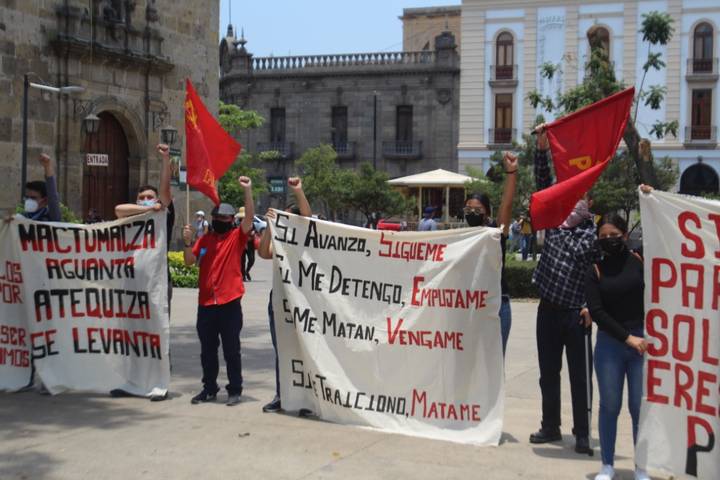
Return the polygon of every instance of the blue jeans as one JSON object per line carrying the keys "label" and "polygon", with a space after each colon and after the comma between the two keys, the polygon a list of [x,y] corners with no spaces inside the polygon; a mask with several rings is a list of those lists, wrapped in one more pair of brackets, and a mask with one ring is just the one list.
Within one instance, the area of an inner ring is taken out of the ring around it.
{"label": "blue jeans", "polygon": [[523,234],[521,238],[521,246],[522,260],[525,261],[531,252],[532,235]]}
{"label": "blue jeans", "polygon": [[[628,389],[628,407],[632,418],[633,438],[636,442],[643,385],[643,357],[635,350],[602,331],[598,331],[595,352],[595,366],[600,395],[599,428],[602,464],[613,465],[617,430],[617,420],[621,410],[625,378],[627,377]],[[635,336],[643,337],[643,328],[639,327],[630,333]]]}
{"label": "blue jeans", "polygon": [[503,295],[499,312],[500,321],[501,325],[501,332],[503,355],[503,359],[505,356],[506,348],[511,328],[512,320],[510,301],[508,295]]}

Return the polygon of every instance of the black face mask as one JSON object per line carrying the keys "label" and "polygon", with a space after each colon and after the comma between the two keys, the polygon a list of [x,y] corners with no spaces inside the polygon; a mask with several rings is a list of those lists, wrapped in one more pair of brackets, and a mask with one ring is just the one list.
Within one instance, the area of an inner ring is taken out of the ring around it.
{"label": "black face mask", "polygon": [[232,223],[230,222],[225,222],[217,220],[213,220],[212,223],[213,231],[214,231],[218,234],[223,234],[229,232],[233,227]]}
{"label": "black face mask", "polygon": [[597,243],[601,251],[607,255],[612,256],[620,254],[624,252],[626,248],[625,240],[621,237],[606,237],[608,238],[598,239]]}
{"label": "black face mask", "polygon": [[485,224],[486,218],[484,214],[472,213],[467,215],[466,213],[465,218],[469,226],[474,227],[481,226]]}

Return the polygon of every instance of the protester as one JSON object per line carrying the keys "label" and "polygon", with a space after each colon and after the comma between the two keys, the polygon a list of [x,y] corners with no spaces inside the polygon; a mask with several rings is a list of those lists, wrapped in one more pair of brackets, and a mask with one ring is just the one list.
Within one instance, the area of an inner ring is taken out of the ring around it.
{"label": "protester", "polygon": [[86,224],[102,223],[100,222],[104,221],[95,208],[90,208],[88,212],[88,214],[84,222]]}
{"label": "protester", "polygon": [[420,222],[418,226],[418,231],[436,231],[438,228],[437,223],[434,219],[435,208],[431,206],[427,206],[424,211],[424,217]]}
{"label": "protester", "polygon": [[[268,314],[271,337],[275,356],[275,375],[276,391],[274,399],[263,407],[263,412],[268,413],[278,412],[282,410],[280,392],[278,355],[277,344],[277,339],[272,301],[272,292],[271,290],[268,306]],[[286,212],[307,217],[312,217],[312,210],[302,188],[302,182],[300,178],[294,177],[288,178],[288,184],[295,197],[297,204],[291,204],[286,207]],[[272,259],[273,253],[271,239],[271,229],[267,228],[263,232],[258,249],[258,255],[264,259]],[[275,219],[275,211],[269,210],[266,215],[267,221],[269,222]]]}
{"label": "protester", "polygon": [[[31,181],[26,183],[25,188],[25,198],[23,208],[21,215],[31,220],[46,222],[61,222],[61,214],[59,198],[57,190],[52,161],[48,155],[43,153],[39,156],[39,161],[44,170],[45,181]],[[33,363],[29,384],[20,391],[27,391],[32,389],[35,382],[35,368]],[[41,394],[47,394],[49,393],[42,382],[38,380],[36,387]],[[8,218],[7,221],[12,221],[12,218]]]}
{"label": "protester", "polygon": [[[584,206],[582,200],[567,220],[564,228],[547,229],[543,252],[532,278],[540,293],[536,330],[542,400],[542,421],[540,430],[530,436],[530,443],[543,443],[561,440],[561,413],[560,377],[563,349],[565,349],[569,371],[574,424],[573,433],[576,438],[575,452],[590,453],[589,440],[587,385],[585,361],[585,331],[591,324],[587,310],[582,308],[585,302],[585,278],[588,267],[597,259],[595,227],[589,212],[591,201],[588,197]],[[548,159],[549,144],[543,124],[536,128],[537,146],[535,157],[535,173],[537,189],[541,190],[551,186],[552,181]]]}
{"label": "protester", "polygon": [[205,212],[202,210],[198,210],[195,214],[196,217],[194,225],[194,235],[193,240],[196,241],[208,232],[209,224],[205,218]]}
{"label": "protester", "polygon": [[[115,207],[116,218],[124,218],[146,213],[152,211],[159,211],[163,209],[167,210],[166,225],[167,249],[169,251],[175,220],[175,211],[171,191],[171,162],[168,145],[158,144],[157,151],[160,155],[162,163],[159,189],[150,185],[144,185],[139,187],[136,199],[136,203],[120,204]],[[172,296],[172,283],[168,264],[167,269],[167,306],[168,316],[170,316]],[[161,401],[168,398],[168,390],[155,390],[149,396],[150,401]],[[130,394],[120,389],[115,389],[110,392],[112,396],[129,396]]]}
{"label": "protester", "polygon": [[241,271],[241,258],[246,247],[248,235],[252,227],[254,208],[251,179],[241,176],[237,181],[244,190],[246,216],[238,228],[233,228],[234,207],[223,202],[212,210],[212,231],[193,244],[191,243],[193,232],[190,225],[186,225],[183,230],[185,265],[194,265],[203,250],[203,256],[199,263],[199,301],[197,317],[197,330],[201,346],[201,361],[203,372],[203,390],[191,399],[192,404],[215,401],[219,390],[217,378],[219,372],[218,349],[221,338],[229,383],[226,388],[228,394],[226,405],[231,406],[240,403],[243,387],[240,335],[243,324],[241,300],[245,291]]}
{"label": "protester", "polygon": [[532,247],[532,241],[533,231],[531,221],[525,215],[521,215],[519,220],[520,228],[520,238],[522,258],[523,261],[526,261],[528,257]]}
{"label": "protester", "polygon": [[516,156],[510,152],[505,152],[503,160],[506,177],[500,206],[497,217],[497,221],[493,221],[490,217],[492,213],[489,197],[485,194],[472,194],[467,198],[463,212],[466,221],[470,227],[485,226],[502,227],[501,243],[502,260],[501,283],[501,291],[502,299],[499,313],[501,325],[501,336],[503,356],[504,358],[511,327],[512,319],[508,285],[505,275],[505,259],[510,223],[512,219],[512,205],[515,193],[517,181],[518,161]]}
{"label": "protester", "polygon": [[[644,278],[642,258],[636,253],[630,251],[626,244],[628,236],[627,222],[618,215],[612,214],[601,218],[598,229],[598,245],[602,253],[602,260],[588,268],[586,279],[586,293],[589,312],[599,328],[595,349],[595,366],[600,396],[599,427],[602,463],[602,469],[594,480],[612,480],[614,476],[614,456],[618,417],[622,406],[624,381],[627,377],[628,391],[628,405],[632,420],[633,442],[637,440],[638,427],[643,384],[643,355],[647,347],[643,332],[644,308]],[[635,480],[650,480],[645,471],[636,466]]]}
{"label": "protester", "polygon": [[[248,234],[247,244],[242,257],[242,267],[243,281],[247,282],[252,281],[251,279],[250,272],[255,262],[255,257],[257,233],[255,229],[255,222],[253,218],[252,227]],[[246,213],[244,207],[240,207],[239,211],[235,216],[236,224],[240,225],[245,217]]]}
{"label": "protester", "polygon": [[61,222],[61,214],[60,205],[52,161],[48,155],[43,153],[39,156],[39,161],[44,170],[45,181],[31,181],[26,183],[25,188],[25,197],[22,215],[31,220],[47,222]]}
{"label": "protester", "polygon": [[509,233],[510,246],[509,250],[512,252],[516,252],[520,250],[521,238],[521,225],[519,220],[514,219],[510,226],[510,235]]}

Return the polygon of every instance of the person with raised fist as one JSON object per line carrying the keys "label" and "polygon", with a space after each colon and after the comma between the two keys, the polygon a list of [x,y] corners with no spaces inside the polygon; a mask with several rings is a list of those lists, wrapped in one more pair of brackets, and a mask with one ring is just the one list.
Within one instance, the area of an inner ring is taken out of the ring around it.
{"label": "person with raised fist", "polygon": [[193,230],[189,224],[183,228],[184,252],[185,265],[199,264],[199,301],[196,326],[201,346],[202,381],[203,389],[190,400],[192,404],[216,401],[218,390],[217,377],[219,372],[218,349],[221,341],[227,369],[228,381],[226,406],[232,406],[240,403],[243,387],[240,335],[243,324],[241,301],[245,291],[241,266],[241,260],[248,241],[248,234],[253,227],[254,207],[251,179],[242,175],[237,181],[244,192],[245,216],[238,227],[234,227],[235,208],[226,203],[221,203],[211,211],[212,230],[192,244]]}
{"label": "person with raised fist", "polygon": [[[279,381],[279,370],[276,333],[273,308],[272,303],[272,292],[271,290],[268,306],[268,314],[270,331],[275,357],[276,392],[274,399],[263,407],[263,412],[268,413],[273,413],[281,411],[281,405]],[[312,210],[302,188],[302,180],[298,177],[292,177],[288,179],[288,184],[293,194],[297,203],[286,205],[285,212],[308,217],[312,217]],[[258,249],[258,255],[264,259],[272,259],[273,254],[270,228],[265,228],[262,235]],[[266,215],[268,226],[270,222],[274,220],[276,216],[274,210],[269,210]]]}

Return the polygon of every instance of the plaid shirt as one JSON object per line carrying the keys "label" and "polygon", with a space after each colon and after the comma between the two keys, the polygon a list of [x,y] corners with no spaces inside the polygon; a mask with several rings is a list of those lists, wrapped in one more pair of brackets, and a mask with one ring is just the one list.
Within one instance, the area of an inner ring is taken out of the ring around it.
{"label": "plaid shirt", "polygon": [[[588,220],[571,229],[554,228],[546,230],[544,245],[539,263],[533,275],[533,282],[537,285],[541,298],[560,306],[578,308],[585,303],[585,276],[590,264],[600,260],[599,253],[594,245],[596,237],[595,226],[592,221]],[[546,152],[537,150],[535,156],[535,163],[534,167],[537,191],[550,187],[553,182]]]}

